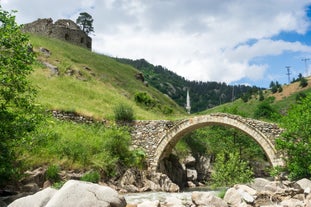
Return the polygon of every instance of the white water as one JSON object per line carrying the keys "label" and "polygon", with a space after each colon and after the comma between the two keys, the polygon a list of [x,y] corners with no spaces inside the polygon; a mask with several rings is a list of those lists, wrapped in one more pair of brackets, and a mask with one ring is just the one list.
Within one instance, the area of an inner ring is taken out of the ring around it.
{"label": "white water", "polygon": [[134,193],[124,194],[125,200],[126,198],[127,203],[132,204],[137,204],[141,203],[145,201],[154,201],[159,200],[160,202],[164,202],[167,198],[172,197],[180,199],[184,204],[187,203],[191,203],[191,195],[193,191],[207,191],[215,193],[216,196],[219,191],[204,190],[202,189],[194,188],[196,189],[191,189],[191,191],[187,191],[178,193],[156,192],[152,192]]}

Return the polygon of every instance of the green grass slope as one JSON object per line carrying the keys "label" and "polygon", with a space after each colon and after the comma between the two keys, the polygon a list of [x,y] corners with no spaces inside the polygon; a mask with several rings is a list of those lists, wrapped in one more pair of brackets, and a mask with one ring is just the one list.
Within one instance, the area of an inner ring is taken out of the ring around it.
{"label": "green grass slope", "polygon": [[[283,85],[283,91],[272,94],[270,90],[264,91],[264,95],[265,99],[262,101],[259,100],[259,96],[253,96],[248,102],[244,102],[242,99],[238,99],[232,102],[217,106],[211,109],[209,109],[203,112],[197,113],[201,115],[220,112],[235,113],[242,115],[246,117],[255,118],[255,112],[259,105],[264,101],[268,101],[272,108],[276,110],[279,114],[284,115],[289,108],[297,102],[296,99],[301,93],[306,94],[311,93],[311,77],[307,77],[308,85],[303,88],[299,86],[299,82],[292,83],[288,85]],[[276,121],[278,120],[273,120]]]}
{"label": "green grass slope", "polygon": [[[116,105],[120,103],[124,103],[132,106],[136,119],[173,119],[177,117],[185,115],[185,111],[172,100],[152,87],[145,86],[143,82],[134,77],[138,71],[132,67],[118,62],[108,56],[97,54],[88,50],[59,40],[30,35],[30,40],[37,55],[38,60],[34,67],[34,71],[31,77],[31,81],[38,87],[38,103],[49,109],[54,109],[68,111],[73,111],[88,116],[92,116],[98,119],[113,119],[113,110]],[[157,103],[156,107],[148,108],[135,103],[134,98],[136,92],[145,92],[153,98]],[[46,66],[46,62],[58,68],[58,74]],[[40,50],[41,47],[49,50],[52,55],[47,55]],[[171,113],[164,113],[167,108],[172,109]]]}

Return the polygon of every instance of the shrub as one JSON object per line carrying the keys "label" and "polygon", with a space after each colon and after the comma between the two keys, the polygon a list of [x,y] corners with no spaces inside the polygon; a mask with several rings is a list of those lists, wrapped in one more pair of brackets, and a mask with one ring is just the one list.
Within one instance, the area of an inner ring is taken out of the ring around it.
{"label": "shrub", "polygon": [[214,166],[214,170],[211,175],[211,176],[213,183],[212,183],[214,187],[226,187],[239,183],[246,183],[251,181],[252,180],[253,172],[248,165],[248,163],[244,161],[240,160],[238,153],[229,153],[226,157],[226,153],[221,153],[217,155],[216,160]]}
{"label": "shrub", "polygon": [[117,121],[125,121],[130,122],[134,120],[134,113],[132,107],[131,107],[128,105],[122,103],[118,104],[114,109],[114,113],[115,119]]}
{"label": "shrub", "polygon": [[278,114],[276,110],[270,105],[269,100],[268,100],[260,103],[257,107],[254,112],[254,118],[258,119],[259,118],[266,118],[271,120],[272,119],[276,119],[278,118]]}
{"label": "shrub", "polygon": [[81,177],[82,182],[83,181],[85,181],[94,183],[98,183],[100,180],[100,176],[99,172],[95,171],[91,171],[86,173]]}
{"label": "shrub", "polygon": [[165,106],[161,107],[161,109],[162,113],[168,115],[173,113],[173,109],[172,108],[167,106]]}
{"label": "shrub", "polygon": [[46,180],[47,178],[50,181],[54,183],[54,182],[58,182],[60,179],[60,174],[59,176],[60,168],[60,167],[56,165],[50,165],[47,169],[45,173]]}
{"label": "shrub", "polygon": [[145,92],[136,92],[134,98],[134,99],[136,103],[141,104],[147,107],[153,108],[156,104],[156,102],[150,95]]}
{"label": "shrub", "polygon": [[300,80],[300,82],[299,86],[302,87],[302,88],[307,86],[308,84],[308,82],[306,78],[302,77]]}

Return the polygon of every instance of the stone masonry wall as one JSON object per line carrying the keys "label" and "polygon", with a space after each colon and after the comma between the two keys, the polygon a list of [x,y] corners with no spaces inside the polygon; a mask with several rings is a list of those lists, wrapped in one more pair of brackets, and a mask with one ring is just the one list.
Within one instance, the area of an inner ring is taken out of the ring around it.
{"label": "stone masonry wall", "polygon": [[156,120],[152,121],[136,121],[131,125],[132,127],[131,133],[132,139],[132,148],[137,149],[142,149],[147,153],[147,157],[149,164],[157,148],[157,145],[161,138],[166,134],[168,130],[172,128],[176,123],[172,121],[159,120]]}
{"label": "stone masonry wall", "polygon": [[58,39],[69,42],[76,45],[88,48],[88,49],[92,49],[92,40],[86,33],[82,31],[76,23],[71,20],[63,19],[59,20],[54,23],[52,19],[50,18],[46,18],[48,19],[39,19],[31,23],[26,24],[24,25],[22,30],[25,32],[31,33]]}

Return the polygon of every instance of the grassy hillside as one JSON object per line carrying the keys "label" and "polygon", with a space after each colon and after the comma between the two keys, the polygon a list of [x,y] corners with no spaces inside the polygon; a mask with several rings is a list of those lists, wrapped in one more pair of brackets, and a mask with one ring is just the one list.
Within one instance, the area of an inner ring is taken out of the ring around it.
{"label": "grassy hillside", "polygon": [[[171,119],[185,114],[184,110],[168,97],[164,95],[152,87],[144,85],[142,81],[134,77],[138,71],[132,67],[119,63],[112,58],[102,55],[94,53],[88,50],[59,40],[30,35],[30,40],[34,47],[34,51],[36,52],[38,61],[34,67],[36,69],[30,78],[38,88],[38,103],[49,109],[55,109],[69,111],[74,111],[81,114],[94,117],[100,119],[104,118],[109,120],[113,119],[113,110],[116,105],[120,103],[124,103],[130,105],[134,109],[135,119]],[[153,98],[157,104],[156,107],[150,108],[139,105],[134,102],[134,97],[136,92],[145,92]],[[52,55],[47,55],[39,49],[44,48],[49,50]],[[47,64],[58,67],[57,70],[50,69]],[[173,109],[170,114],[165,113],[165,108]]]}
{"label": "grassy hillside", "polygon": [[[303,88],[299,86],[299,82],[292,83],[288,85],[282,85],[283,91],[272,94],[270,90],[265,90],[264,95],[266,102],[269,98],[271,102],[271,106],[280,114],[285,114],[288,109],[291,105],[296,104],[296,98],[299,93],[311,93],[311,77],[307,77],[308,85]],[[247,117],[254,117],[254,113],[256,109],[263,101],[259,101],[259,96],[253,96],[248,102],[244,102],[242,99],[238,99],[233,102],[228,103],[212,108],[198,114],[208,114],[218,112],[230,112],[230,110],[234,110],[238,113]]]}

